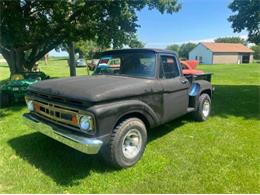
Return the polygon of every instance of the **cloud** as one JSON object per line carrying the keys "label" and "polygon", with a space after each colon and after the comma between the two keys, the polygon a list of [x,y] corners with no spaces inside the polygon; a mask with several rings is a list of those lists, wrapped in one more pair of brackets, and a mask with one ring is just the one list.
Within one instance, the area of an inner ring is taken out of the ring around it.
{"label": "cloud", "polygon": [[214,38],[210,38],[195,40],[191,40],[183,42],[184,43],[190,42],[193,43],[208,42],[215,42],[213,41],[217,38],[215,36]]}

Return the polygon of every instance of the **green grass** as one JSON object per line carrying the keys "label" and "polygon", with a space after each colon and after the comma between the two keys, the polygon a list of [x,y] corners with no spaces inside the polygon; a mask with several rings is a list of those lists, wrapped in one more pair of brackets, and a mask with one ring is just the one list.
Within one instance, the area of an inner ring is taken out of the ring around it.
{"label": "green grass", "polygon": [[[23,123],[21,115],[27,110],[24,106],[15,106],[0,110],[0,149],[1,153],[0,160],[0,193],[260,193],[260,79],[260,64],[249,64],[245,65],[203,65],[198,68],[214,73],[213,82],[216,89],[213,101],[213,113],[209,120],[202,123],[194,122],[189,116],[185,116],[163,126],[154,129],[149,132],[149,141],[143,157],[137,165],[131,168],[122,170],[114,170],[106,166],[98,156],[85,155],[57,142],[26,127]],[[58,60],[52,59],[48,66],[41,65],[41,69],[53,77],[68,76],[69,71],[64,60]],[[9,77],[8,68],[4,65],[0,65],[0,81]],[[81,68],[79,73],[84,74],[85,69]]]}

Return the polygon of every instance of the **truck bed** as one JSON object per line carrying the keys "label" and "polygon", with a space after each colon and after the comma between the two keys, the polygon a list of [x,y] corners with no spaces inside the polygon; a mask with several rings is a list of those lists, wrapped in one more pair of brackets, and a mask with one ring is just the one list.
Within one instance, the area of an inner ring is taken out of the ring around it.
{"label": "truck bed", "polygon": [[203,74],[199,74],[189,75],[185,75],[185,76],[189,81],[191,83],[197,80],[205,80],[209,82],[211,82],[211,79],[212,73],[205,73]]}

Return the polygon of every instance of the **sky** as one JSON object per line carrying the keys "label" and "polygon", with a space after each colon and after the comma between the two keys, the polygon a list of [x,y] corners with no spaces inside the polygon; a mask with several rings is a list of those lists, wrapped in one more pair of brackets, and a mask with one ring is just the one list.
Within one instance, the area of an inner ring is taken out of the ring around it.
{"label": "sky", "polygon": [[[173,44],[180,44],[188,42],[195,42],[193,43],[212,41],[216,38],[230,36],[239,36],[243,38],[247,38],[247,34],[245,31],[240,33],[234,33],[230,23],[227,19],[232,13],[228,6],[231,2],[231,0],[179,0],[182,6],[181,10],[179,12],[171,14],[162,14],[156,10],[149,10],[146,8],[137,13],[138,17],[138,24],[141,26],[137,30],[138,39],[145,43],[145,47],[152,48],[164,48],[168,45]],[[56,56],[62,56],[66,55],[66,52],[62,52],[58,53],[52,50],[49,55]]]}

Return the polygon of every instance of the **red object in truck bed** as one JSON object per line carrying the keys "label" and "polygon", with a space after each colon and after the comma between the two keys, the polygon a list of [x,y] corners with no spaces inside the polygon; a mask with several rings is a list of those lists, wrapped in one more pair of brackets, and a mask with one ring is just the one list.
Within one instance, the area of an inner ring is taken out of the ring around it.
{"label": "red object in truck bed", "polygon": [[204,72],[200,70],[197,70],[196,68],[199,63],[197,60],[187,60],[185,61],[181,61],[182,71],[184,75],[190,75],[199,74],[203,74]]}

